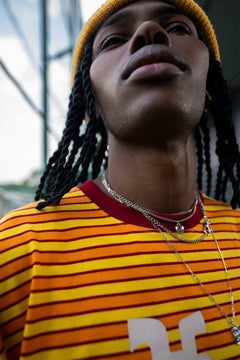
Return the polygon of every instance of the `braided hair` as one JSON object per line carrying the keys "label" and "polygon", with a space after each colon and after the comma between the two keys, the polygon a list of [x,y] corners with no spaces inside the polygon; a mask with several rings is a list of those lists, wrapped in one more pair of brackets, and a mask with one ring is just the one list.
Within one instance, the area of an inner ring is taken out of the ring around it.
{"label": "braided hair", "polygon": [[[92,60],[92,48],[94,36],[92,36],[85,48],[83,58],[77,69],[71,94],[65,129],[58,148],[49,160],[36,194],[35,200],[45,199],[35,207],[39,210],[50,204],[58,205],[63,195],[73,187],[86,181],[89,177],[93,178],[97,177],[101,170],[107,167],[107,134],[102,120],[96,119],[93,94],[90,83],[90,68]],[[210,55],[210,62],[207,83],[207,88],[212,97],[209,108],[214,123],[216,134],[216,153],[219,163],[215,191],[215,198],[226,202],[226,190],[229,182],[232,186],[233,193],[231,203],[234,209],[240,205],[240,153],[236,138],[232,116],[231,100],[228,91],[227,83],[223,76],[221,65],[216,59],[214,53],[209,47],[201,29],[198,29],[199,37],[208,47]],[[212,175],[210,149],[210,135],[208,121],[205,112],[195,131],[195,136],[198,165],[197,170],[197,184],[199,191],[203,189],[204,170],[207,177],[206,193],[209,195],[211,191]],[[87,112],[88,116],[87,124],[83,121]]]}
{"label": "braided hair", "polygon": [[[37,209],[41,209],[50,204],[57,205],[60,201],[63,195],[67,192],[74,186],[87,180],[89,173],[89,168],[92,164],[92,177],[96,177],[100,171],[106,157],[107,140],[106,131],[101,120],[96,119],[93,96],[90,83],[90,69],[92,58],[92,46],[93,40],[90,40],[86,46],[82,61],[78,67],[74,81],[74,85],[70,97],[66,125],[60,142],[58,148],[49,160],[45,171],[41,179],[35,198],[37,200],[42,199],[46,200],[37,204]],[[87,126],[83,122],[86,112],[88,113],[88,121]],[[107,166],[107,160],[104,165]],[[84,126],[86,129],[84,133]],[[100,140],[96,139],[100,137]]]}
{"label": "braided hair", "polygon": [[[224,77],[220,62],[216,60],[213,51],[209,48],[202,30],[198,28],[199,37],[208,47],[210,56],[209,67],[207,82],[207,88],[211,96],[211,100],[209,104],[209,108],[213,121],[216,133],[216,146],[215,151],[219,162],[214,197],[218,200],[226,202],[226,195],[227,185],[230,183],[232,187],[232,195],[231,204],[234,210],[240,203],[240,152],[236,137],[233,120],[232,111],[232,105],[227,82]],[[210,147],[209,120],[204,112],[200,122],[195,131],[196,148],[198,160],[197,179],[198,188],[202,191],[203,170],[205,165],[205,169],[207,177],[206,192],[208,195],[211,193],[212,177]]]}

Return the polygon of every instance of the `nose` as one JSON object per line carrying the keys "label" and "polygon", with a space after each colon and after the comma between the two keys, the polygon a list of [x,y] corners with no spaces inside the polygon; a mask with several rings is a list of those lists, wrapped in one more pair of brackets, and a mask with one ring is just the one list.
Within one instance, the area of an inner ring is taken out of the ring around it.
{"label": "nose", "polygon": [[170,47],[172,46],[170,38],[167,32],[157,23],[153,21],[146,21],[140,25],[135,32],[131,40],[130,47],[130,52],[133,53],[135,52],[141,48],[147,45],[156,44],[162,44]]}

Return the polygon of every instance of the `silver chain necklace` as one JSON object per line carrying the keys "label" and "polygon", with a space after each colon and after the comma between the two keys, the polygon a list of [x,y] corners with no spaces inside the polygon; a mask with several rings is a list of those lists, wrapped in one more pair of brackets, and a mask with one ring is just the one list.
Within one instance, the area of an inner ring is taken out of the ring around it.
{"label": "silver chain necklace", "polygon": [[[156,230],[160,232],[163,237],[167,242],[172,249],[188,270],[194,279],[202,288],[209,297],[225,317],[232,326],[231,331],[234,337],[236,344],[240,345],[240,325],[235,325],[235,314],[234,301],[230,279],[227,267],[222,253],[214,233],[211,228],[210,222],[205,213],[205,209],[200,197],[198,193],[196,193],[201,209],[203,217],[204,225],[204,235],[198,239],[194,241],[190,241],[178,235],[173,233],[162,225],[157,219],[152,216],[156,215],[150,210],[142,207],[127,199],[112,189],[106,179],[105,174],[102,174],[102,183],[107,191],[112,195],[114,199],[121,203],[138,211],[153,225]],[[221,306],[217,302],[197,276],[185,261],[181,255],[177,250],[172,243],[163,232],[162,230],[171,235],[179,240],[190,243],[194,243],[198,242],[202,240],[207,236],[212,235],[214,240],[223,264],[227,278],[231,300],[232,314],[232,318],[228,316]]]}
{"label": "silver chain necklace", "polygon": [[[159,225],[162,229],[164,231],[178,240],[189,243],[197,243],[205,239],[206,236],[210,235],[212,231],[210,225],[210,220],[206,217],[205,210],[200,198],[199,194],[195,191],[195,202],[193,208],[193,212],[186,218],[180,221],[183,222],[191,218],[195,214],[198,202],[199,202],[203,218],[204,234],[198,238],[194,240],[188,240],[181,236],[169,230],[165,226],[158,222]],[[142,207],[127,199],[113,190],[110,186],[106,179],[105,172],[102,175],[102,182],[107,191],[119,202],[128,206],[129,207],[133,208],[138,211],[145,215],[149,215],[154,218],[158,218],[165,221],[169,222],[173,222],[173,219],[168,219],[152,212],[152,210]],[[177,230],[178,224],[182,226],[180,222],[175,220],[177,224],[175,228],[178,233],[179,231]],[[185,231],[184,231],[179,233],[181,234]],[[182,212],[178,214],[183,214]]]}
{"label": "silver chain necklace", "polygon": [[[195,194],[195,200],[194,204],[190,210],[187,213],[189,213],[189,215],[184,218],[180,220],[170,219],[172,218],[167,218],[158,214],[154,213],[149,209],[141,207],[140,207],[142,211],[151,214],[155,217],[161,220],[173,223],[176,223],[175,229],[178,234],[183,234],[185,230],[184,225],[183,227],[182,222],[184,222],[188,220],[194,216],[196,212],[198,201],[198,195],[196,191]],[[179,213],[173,215],[181,215],[185,214],[186,212],[181,212]]]}

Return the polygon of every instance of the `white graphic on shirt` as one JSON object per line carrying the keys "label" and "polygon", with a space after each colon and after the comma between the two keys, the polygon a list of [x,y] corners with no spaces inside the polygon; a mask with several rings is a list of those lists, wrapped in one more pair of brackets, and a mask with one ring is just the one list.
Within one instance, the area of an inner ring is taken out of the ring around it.
{"label": "white graphic on shirt", "polygon": [[155,319],[148,318],[132,319],[128,320],[128,326],[130,346],[130,349],[132,353],[140,344],[147,344],[151,350],[152,360],[208,360],[212,359],[210,355],[206,354],[198,354],[196,348],[195,335],[201,333],[206,333],[206,329],[204,320],[202,314],[198,311],[187,317],[180,320],[179,325],[180,336],[181,338],[182,350],[174,352],[170,352],[168,337],[166,329],[163,323]]}

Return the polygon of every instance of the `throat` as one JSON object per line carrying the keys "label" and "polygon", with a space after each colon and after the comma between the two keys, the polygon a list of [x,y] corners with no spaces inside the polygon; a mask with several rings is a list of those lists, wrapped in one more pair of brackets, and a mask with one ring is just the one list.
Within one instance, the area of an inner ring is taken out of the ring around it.
{"label": "throat", "polygon": [[[139,205],[161,213],[175,213],[189,210],[193,204],[195,199],[195,165],[196,161],[195,154],[195,143],[193,137],[189,136],[186,141],[177,141],[166,146],[148,146],[144,145],[140,146],[129,145],[109,136],[109,151],[108,168],[106,171],[106,176],[112,188],[121,195]],[[96,180],[96,184],[104,191],[100,181]]]}

